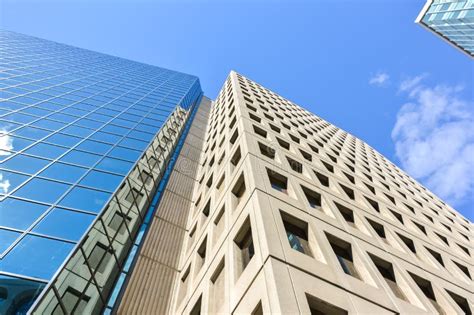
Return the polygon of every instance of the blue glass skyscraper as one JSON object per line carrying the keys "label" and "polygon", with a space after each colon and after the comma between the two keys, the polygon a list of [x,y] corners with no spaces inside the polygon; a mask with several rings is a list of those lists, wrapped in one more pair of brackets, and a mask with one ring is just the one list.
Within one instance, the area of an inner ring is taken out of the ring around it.
{"label": "blue glass skyscraper", "polygon": [[[141,199],[152,200],[162,175],[161,171],[154,171],[155,166],[165,165],[189,112],[202,96],[198,77],[2,30],[0,36],[0,314],[14,314],[26,312],[42,289],[55,276],[62,277],[58,271],[66,262],[75,260],[78,254],[87,256],[85,265],[90,269],[104,269],[103,257],[112,256],[119,271],[146,214],[146,203],[141,204]],[[88,247],[81,247],[94,237],[91,233],[99,228],[108,240]],[[79,274],[79,278],[100,290],[111,285],[100,284],[96,276]],[[112,209],[119,193],[124,196],[115,205],[120,209],[106,222],[107,209]],[[113,243],[126,234],[119,250]],[[134,179],[130,176],[134,172],[140,175]],[[114,278],[109,271],[106,278]]]}

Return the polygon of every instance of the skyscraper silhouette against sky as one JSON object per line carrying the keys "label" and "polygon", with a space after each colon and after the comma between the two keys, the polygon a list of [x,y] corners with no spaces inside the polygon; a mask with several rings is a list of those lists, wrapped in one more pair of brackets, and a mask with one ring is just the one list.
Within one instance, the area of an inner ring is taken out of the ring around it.
{"label": "skyscraper silhouette against sky", "polygon": [[232,71],[214,102],[203,96],[197,77],[5,31],[0,33],[0,159],[0,313],[66,314],[113,313],[127,314],[276,313],[346,314],[351,313],[469,313],[472,308],[473,232],[470,222],[362,141],[243,76]]}

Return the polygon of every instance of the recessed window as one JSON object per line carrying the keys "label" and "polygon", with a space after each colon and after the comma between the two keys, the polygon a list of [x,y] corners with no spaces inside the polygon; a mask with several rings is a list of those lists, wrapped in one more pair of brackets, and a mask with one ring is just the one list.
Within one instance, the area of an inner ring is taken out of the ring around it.
{"label": "recessed window", "polygon": [[441,241],[448,246],[449,246],[449,242],[448,242],[447,238],[435,232],[435,233]]}
{"label": "recessed window", "polygon": [[242,173],[239,177],[234,186],[232,189],[233,204],[234,208],[240,203],[241,199],[244,194],[246,190],[245,180],[244,178],[244,174]]}
{"label": "recessed window", "polygon": [[444,262],[442,258],[441,254],[429,248],[425,247],[430,254],[435,258],[438,263],[444,267],[445,267]]}
{"label": "recessed window", "polygon": [[140,191],[134,187],[132,187],[124,199],[130,203],[133,203],[135,198],[136,204],[140,204],[140,203],[144,196],[144,194]]}
{"label": "recessed window", "polygon": [[354,264],[351,246],[351,244],[333,236],[328,234],[326,234],[329,242],[344,272],[345,273],[354,277],[358,279],[362,279],[361,278]]}
{"label": "recessed window", "polygon": [[453,261],[458,268],[470,279],[472,280],[469,270],[466,266],[462,265],[459,263],[453,260]]}
{"label": "recessed window", "polygon": [[241,159],[241,152],[240,147],[238,147],[233,155],[231,159],[231,163],[235,168]]}
{"label": "recessed window", "polygon": [[346,222],[351,226],[355,228],[357,228],[355,224],[354,214],[352,210],[344,206],[337,203],[335,203],[336,206]]}
{"label": "recessed window", "polygon": [[466,298],[460,296],[448,290],[446,290],[446,291],[456,303],[460,308],[466,315],[472,315],[472,312],[469,306],[469,303]]}
{"label": "recessed window", "polygon": [[202,301],[202,296],[200,296],[198,300],[195,304],[190,313],[190,315],[201,315]]}
{"label": "recessed window", "polygon": [[218,313],[224,304],[225,292],[225,264],[223,259],[219,264],[211,278],[211,285],[210,292],[211,290],[209,301],[209,313],[213,314]]}
{"label": "recessed window", "polygon": [[290,148],[290,144],[287,142],[277,137],[278,138],[276,138],[279,145],[283,148],[287,150],[291,149]]}
{"label": "recessed window", "polygon": [[418,276],[410,272],[409,273],[410,275],[414,281],[420,289],[439,313],[442,314],[446,314],[445,312],[438,303],[432,286],[430,282],[429,281]]}
{"label": "recessed window", "polygon": [[348,313],[347,311],[343,309],[315,297],[306,294],[306,296],[308,303],[311,315],[347,315]]}
{"label": "recessed window", "polygon": [[312,160],[312,155],[300,149],[299,150],[300,152],[303,157],[304,158],[309,161],[311,162]]}
{"label": "recessed window", "polygon": [[267,132],[263,129],[254,125],[253,126],[254,132],[258,135],[264,138],[268,137],[267,136]]}
{"label": "recessed window", "polygon": [[365,196],[364,196],[365,198],[372,207],[375,210],[380,213],[380,209],[379,204],[375,201]]}
{"label": "recessed window", "polygon": [[237,279],[245,269],[250,262],[253,257],[255,253],[251,227],[250,220],[247,218],[234,240],[234,246],[236,250],[236,269],[237,275],[236,273]]}
{"label": "recessed window", "polygon": [[[69,313],[82,314],[86,312],[86,308],[89,301],[90,297],[82,293],[71,287],[68,287],[63,294],[61,298],[62,303],[65,308],[66,312]],[[54,314],[59,313],[57,314],[62,314],[63,312],[59,304],[57,304],[52,313]]]}
{"label": "recessed window", "polygon": [[355,180],[354,176],[350,175],[345,172],[343,172],[343,173],[352,184],[355,184]]}
{"label": "recessed window", "polygon": [[282,218],[288,241],[291,248],[302,253],[307,255],[312,256],[308,240],[308,223],[287,214],[282,213]]}
{"label": "recessed window", "polygon": [[367,220],[377,234],[385,243],[389,244],[387,239],[386,237],[385,230],[382,224],[380,224],[372,220],[368,219]]}
{"label": "recessed window", "polygon": [[404,224],[403,218],[401,214],[393,210],[389,209],[390,211],[398,221],[402,224]]}
{"label": "recessed window", "polygon": [[261,154],[271,159],[274,159],[275,157],[275,149],[265,145],[259,142],[258,143]]}
{"label": "recessed window", "polygon": [[289,157],[286,157],[289,164],[292,170],[298,173],[302,173],[303,169],[303,165],[299,162]]}
{"label": "recessed window", "polygon": [[330,164],[324,161],[321,161],[322,163],[326,168],[329,172],[334,173],[334,167]]}
{"label": "recessed window", "polygon": [[348,187],[341,184],[340,185],[340,186],[346,194],[351,200],[355,200],[355,197],[354,190],[353,190]]}
{"label": "recessed window", "polygon": [[427,235],[427,233],[425,227],[420,224],[413,221],[412,221],[415,226],[424,234]]}
{"label": "recessed window", "polygon": [[303,186],[301,186],[302,190],[306,197],[310,206],[311,207],[317,209],[321,209],[322,204],[321,201],[321,195],[318,193],[310,189]]}
{"label": "recessed window", "polygon": [[398,236],[402,241],[408,248],[411,252],[415,254],[417,253],[416,250],[414,242],[409,238],[398,233],[397,234]]}
{"label": "recessed window", "polygon": [[457,243],[458,246],[469,256],[470,256],[470,251],[464,246]]}
{"label": "recessed window", "polygon": [[216,242],[220,235],[221,235],[225,225],[225,216],[224,218],[225,210],[225,206],[222,206],[221,210],[219,212],[214,221],[214,225],[213,238],[214,243]]}
{"label": "recessed window", "polygon": [[288,195],[288,191],[287,178],[282,175],[275,172],[269,169],[267,169],[267,174],[269,178],[270,182],[272,188]]}
{"label": "recessed window", "polygon": [[373,255],[369,253],[369,255],[373,262],[376,267],[394,294],[396,296],[400,299],[407,301],[407,299],[398,285],[392,264]]}
{"label": "recessed window", "polygon": [[314,171],[314,173],[318,179],[321,184],[322,185],[326,187],[329,187],[329,178],[326,176],[316,171]]}
{"label": "recessed window", "polygon": [[206,259],[207,243],[207,236],[202,242],[199,247],[197,251],[197,255],[195,268],[195,272],[196,274],[200,271],[201,267],[205,264]]}
{"label": "recessed window", "polygon": [[112,255],[112,249],[107,247],[107,246],[99,242],[97,242],[94,246],[87,260],[89,264],[90,267],[100,273],[104,272],[108,261],[111,259]]}

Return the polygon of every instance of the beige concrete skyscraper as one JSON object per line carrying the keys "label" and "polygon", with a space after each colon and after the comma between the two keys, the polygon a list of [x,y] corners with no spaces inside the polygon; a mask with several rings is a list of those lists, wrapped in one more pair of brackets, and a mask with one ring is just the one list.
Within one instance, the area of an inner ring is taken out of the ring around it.
{"label": "beige concrete skyscraper", "polygon": [[462,216],[362,141],[237,73],[231,72],[215,102],[203,101],[180,154],[163,197],[138,255],[115,310],[120,314],[296,314],[300,313],[313,314],[470,314],[473,307],[473,225]]}

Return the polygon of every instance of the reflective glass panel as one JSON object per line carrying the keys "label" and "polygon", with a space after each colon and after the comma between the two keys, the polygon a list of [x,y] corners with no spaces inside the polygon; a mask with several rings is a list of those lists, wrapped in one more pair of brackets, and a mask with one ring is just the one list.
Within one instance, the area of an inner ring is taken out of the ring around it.
{"label": "reflective glass panel", "polygon": [[49,279],[68,255],[74,244],[59,241],[37,236],[27,235],[4,257],[2,261],[1,270],[7,272],[20,274],[31,277],[42,279]]}
{"label": "reflective glass panel", "polygon": [[[0,195],[2,194],[6,194],[10,192],[16,188],[29,178],[28,177],[28,176],[3,170],[0,170]],[[1,215],[0,213],[0,217],[1,219]]]}
{"label": "reflective glass panel", "polygon": [[120,174],[125,175],[129,172],[133,165],[133,163],[125,161],[112,158],[105,157],[96,167],[98,169],[104,170],[117,173]]}
{"label": "reflective glass panel", "polygon": [[76,209],[94,212],[97,213],[100,211],[110,196],[110,194],[94,190],[81,187],[75,187],[60,201],[59,205]]}
{"label": "reflective glass panel", "polygon": [[69,239],[69,240],[78,241],[85,231],[94,220],[95,216],[88,214],[68,210],[59,208],[55,208],[45,216],[33,230],[35,232],[55,237]]}
{"label": "reflective glass panel", "polygon": [[51,159],[56,159],[67,151],[67,148],[57,146],[45,143],[39,143],[25,150],[25,153]]}
{"label": "reflective glass panel", "polygon": [[33,174],[37,172],[48,164],[50,163],[50,161],[42,159],[35,157],[19,154],[14,156],[8,160],[0,163],[1,168]]}
{"label": "reflective glass panel", "polygon": [[65,184],[43,179],[38,178],[34,178],[28,182],[13,194],[16,196],[30,199],[42,202],[49,203],[54,203],[60,196],[66,192],[70,185]]}
{"label": "reflective glass panel", "polygon": [[81,167],[57,162],[52,164],[47,168],[40,173],[39,176],[64,181],[71,183],[75,183],[79,178],[83,176],[88,169]]}
{"label": "reflective glass panel", "polygon": [[2,229],[0,229],[0,255],[18,238],[21,234],[21,233],[13,231]]}
{"label": "reflective glass panel", "polygon": [[0,226],[2,226],[16,229],[25,230],[47,210],[49,206],[42,205],[35,203],[12,198],[7,198],[0,202]]}
{"label": "reflective glass panel", "polygon": [[110,191],[112,192],[116,190],[116,189],[123,179],[123,177],[103,172],[93,170],[85,176],[85,178],[81,180],[80,184],[91,187]]}

